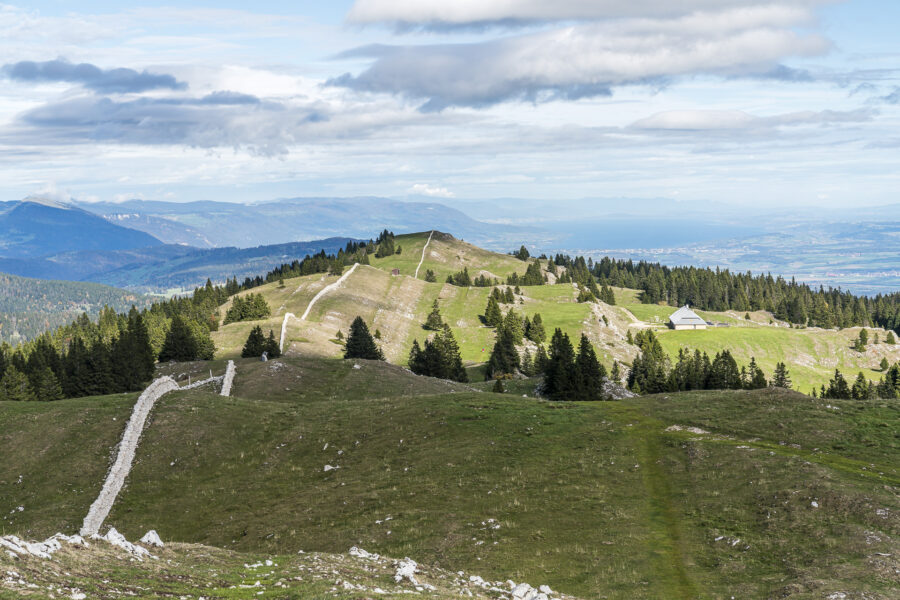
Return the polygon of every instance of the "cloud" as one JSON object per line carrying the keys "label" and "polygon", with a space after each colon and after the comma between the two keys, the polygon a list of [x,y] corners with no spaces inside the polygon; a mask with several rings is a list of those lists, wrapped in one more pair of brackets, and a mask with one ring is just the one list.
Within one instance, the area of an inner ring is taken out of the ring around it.
{"label": "cloud", "polygon": [[820,125],[839,123],[858,123],[872,120],[877,113],[866,108],[850,111],[804,111],[766,117],[758,117],[742,111],[700,110],[682,110],[661,112],[632,123],[628,128],[638,130],[685,131],[717,131],[767,129],[785,126]]}
{"label": "cloud", "polygon": [[887,95],[880,98],[881,101],[890,104],[900,104],[900,87],[896,87],[893,92]]}
{"label": "cloud", "polygon": [[367,46],[342,54],[341,58],[371,57],[373,64],[357,75],[345,74],[327,83],[365,92],[389,93],[423,101],[422,110],[440,110],[450,106],[482,107],[509,100],[543,101],[609,95],[615,86],[649,84],[657,85],[670,79],[704,74],[726,77],[762,77],[797,80],[802,73],[779,65],[787,57],[820,55],[830,48],[829,42],[818,35],[797,33],[793,28],[806,22],[809,14],[792,7],[764,6],[707,13],[695,13],[674,19],[636,19],[602,23],[588,23],[483,42],[456,44],[405,46]]}
{"label": "cloud", "polygon": [[455,194],[445,187],[433,186],[426,184],[420,184],[422,183],[411,186],[408,190],[409,194],[423,195],[432,197],[451,198],[455,196]]}
{"label": "cloud", "polygon": [[255,154],[276,155],[287,152],[287,146],[298,141],[295,135],[304,124],[324,121],[329,119],[320,106],[287,107],[279,103],[265,102],[252,96],[230,92],[218,92],[199,98],[142,98],[126,101],[119,101],[104,97],[82,97],[51,103],[29,111],[20,116],[18,125],[28,131],[18,131],[20,137],[37,142],[44,140],[52,144],[79,142],[109,142],[133,144],[175,144],[206,148],[221,147],[243,148]]}
{"label": "cloud", "polygon": [[24,61],[4,65],[0,70],[7,79],[23,82],[65,82],[78,83],[91,90],[103,93],[134,93],[157,89],[183,90],[188,86],[184,83],[178,81],[173,75],[151,73],[145,70],[140,72],[128,68],[102,69],[90,63],[73,64],[63,59],[42,62]]}
{"label": "cloud", "polygon": [[[356,0],[347,15],[347,21],[354,23],[391,23],[404,27],[422,26],[436,28],[467,26],[503,25],[629,18],[673,18],[700,11],[754,7],[760,3],[754,0],[683,0],[675,1],[653,0],[557,0],[504,0],[498,1],[468,0]],[[813,6],[827,4],[830,0],[780,0],[779,5],[803,10]]]}

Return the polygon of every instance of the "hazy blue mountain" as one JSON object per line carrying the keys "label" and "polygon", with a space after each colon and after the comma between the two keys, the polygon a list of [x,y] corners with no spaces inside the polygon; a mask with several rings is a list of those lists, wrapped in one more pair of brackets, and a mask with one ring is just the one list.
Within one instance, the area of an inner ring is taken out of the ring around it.
{"label": "hazy blue mountain", "polygon": [[151,291],[191,288],[202,285],[208,277],[219,283],[236,275],[240,281],[245,277],[263,274],[275,266],[322,251],[333,253],[347,245],[351,238],[342,237],[306,242],[298,242],[242,249],[232,247],[204,249],[178,245],[165,245],[136,249],[108,251],[87,250],[62,253],[46,257],[26,259],[12,259],[0,258],[0,271],[24,276],[75,281],[91,281],[134,290]]}
{"label": "hazy blue mountain", "polygon": [[6,203],[4,212],[0,213],[0,256],[11,258],[32,258],[76,250],[116,250],[161,245],[160,241],[149,234],[113,224],[98,216],[74,206],[32,199],[14,203]]}
{"label": "hazy blue mountain", "polygon": [[140,224],[140,229],[167,241],[177,241],[159,225],[176,223],[198,233],[212,245],[246,247],[339,236],[368,238],[385,228],[400,233],[435,229],[454,232],[456,236],[489,248],[516,246],[526,239],[541,238],[538,228],[484,223],[471,218],[460,210],[435,202],[409,202],[373,197],[353,198],[296,198],[249,204],[243,204],[207,201],[183,203],[135,200],[118,203],[83,203],[80,207],[117,222],[128,223],[137,216],[123,217],[118,215],[137,215],[151,219]]}

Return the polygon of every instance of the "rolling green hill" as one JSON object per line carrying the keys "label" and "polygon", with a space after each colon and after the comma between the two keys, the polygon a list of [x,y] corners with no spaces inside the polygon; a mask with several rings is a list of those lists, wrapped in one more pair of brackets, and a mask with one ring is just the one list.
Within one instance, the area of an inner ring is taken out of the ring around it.
{"label": "rolling green hill", "polygon": [[[466,390],[457,384],[432,383],[381,363],[361,362],[359,371],[338,360],[305,358],[238,362],[235,396],[228,399],[200,390],[172,393],[161,400],[142,439],[135,466],[107,522],[134,540],[152,527],[166,540],[205,544],[251,556],[296,554],[298,550],[341,553],[356,545],[389,556],[407,556],[439,568],[477,573],[489,579],[540,582],[572,595],[642,598],[761,597],[819,598],[835,592],[887,599],[896,585],[898,460],[896,403],[819,401],[786,391],[687,393],[605,403],[557,403]],[[0,496],[14,511],[3,518],[3,530],[41,539],[57,531],[74,533],[99,487],[134,396],[59,401],[49,405],[0,403],[0,455],[23,457],[0,464]]]}
{"label": "rolling green hill", "polygon": [[[401,254],[371,261],[371,266],[360,266],[340,287],[318,300],[306,321],[289,320],[285,348],[300,355],[339,356],[343,348],[333,340],[339,330],[345,333],[357,314],[382,333],[382,346],[391,362],[404,365],[414,338],[422,341],[428,333],[421,327],[436,298],[460,345],[462,356],[475,378],[480,377],[477,367],[487,359],[496,335],[480,321],[491,288],[459,287],[444,283],[446,276],[467,268],[473,278],[482,272],[503,282],[512,272],[525,273],[526,263],[512,257],[486,251],[437,233],[422,256],[422,250],[430,234],[426,233],[397,236],[396,241],[403,249]],[[617,289],[617,305],[576,302],[577,290],[570,284],[522,287],[515,305],[503,305],[504,311],[511,307],[524,315],[540,314],[549,335],[557,326],[575,340],[583,330],[591,339],[601,360],[610,368],[614,359],[629,366],[638,350],[626,342],[627,333],[649,328],[656,330],[667,353],[675,359],[680,348],[699,349],[711,355],[728,348],[740,364],[747,364],[753,356],[770,377],[778,361],[788,364],[795,388],[807,393],[830,380],[836,368],[852,378],[860,371],[877,382],[882,357],[892,364],[900,361],[900,345],[870,344],[863,354],[850,348],[860,328],[823,330],[816,328],[792,329],[765,312],[754,312],[747,321],[742,313],[699,311],[709,321],[729,325],[701,331],[670,331],[664,325],[674,308],[638,302],[636,290]],[[272,317],[261,324],[279,334],[285,313],[301,315],[317,292],[338,279],[334,276],[313,275],[286,280],[284,289],[273,283],[251,290],[264,295],[273,310]],[[254,323],[245,322],[225,326],[213,335],[222,357],[236,357]],[[870,339],[885,340],[887,331],[868,327]],[[423,281],[426,270],[434,270],[438,281],[430,284]],[[418,280],[412,277],[421,259]],[[400,276],[390,275],[395,268],[400,270]]]}
{"label": "rolling green hill", "polygon": [[[20,579],[0,578],[0,597],[26,590],[18,580],[89,590],[98,597],[113,597],[124,588],[142,596],[186,595],[195,585],[209,598],[371,597],[376,586],[399,598],[415,589],[391,587],[389,561],[378,566],[344,555],[353,545],[389,557],[410,557],[424,564],[435,598],[465,595],[450,573],[475,573],[489,580],[546,584],[562,593],[584,598],[893,598],[898,587],[900,521],[900,404],[895,400],[820,400],[781,388],[660,394],[609,402],[551,402],[535,397],[536,379],[511,381],[508,394],[489,393],[478,375],[495,336],[480,320],[490,289],[447,285],[442,279],[464,268],[498,277],[525,270],[526,262],[474,248],[446,235],[396,236],[403,253],[358,266],[339,281],[336,275],[312,274],[254,288],[273,309],[268,319],[223,325],[213,335],[219,351],[215,361],[159,364],[157,371],[184,383],[222,372],[226,359],[236,361],[237,373],[230,398],[202,388],[170,392],[158,402],[141,437],[133,468],[106,521],[133,541],[152,528],[172,545],[156,567],[115,560],[99,541],[88,550],[69,549],[46,563],[0,557],[0,573],[14,569]],[[136,394],[39,403],[0,402],[0,456],[15,458],[0,461],[0,531],[34,539],[77,532],[109,469]],[[616,290],[617,305],[578,303],[572,283],[523,287],[513,306],[523,314],[541,313],[546,329],[587,334],[604,362],[631,362],[637,350],[625,340],[643,329],[657,329],[664,348],[731,349],[740,360],[755,355],[765,369],[784,359],[801,385],[818,383],[837,365],[848,373],[893,356],[894,348],[880,343],[862,354],[848,349],[856,330],[790,329],[766,314],[702,313],[710,321],[730,324],[703,332],[673,332],[660,328],[671,308],[637,303],[635,290]],[[422,324],[435,298],[452,328],[474,383],[464,384],[417,376],[403,368],[412,340],[426,337]],[[388,361],[339,360],[343,348],[336,336],[359,314],[377,331]],[[265,362],[237,357],[250,329],[257,324],[278,334],[287,313],[303,316],[287,320],[285,356]],[[259,576],[256,565],[267,558],[274,563]],[[424,282],[425,269],[435,270],[438,282]],[[366,589],[342,586],[350,579]]]}

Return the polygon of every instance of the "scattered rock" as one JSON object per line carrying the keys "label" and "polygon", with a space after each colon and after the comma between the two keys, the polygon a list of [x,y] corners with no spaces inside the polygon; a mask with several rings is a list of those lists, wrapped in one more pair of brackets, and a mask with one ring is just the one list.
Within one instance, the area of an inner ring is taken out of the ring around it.
{"label": "scattered rock", "polygon": [[395,582],[400,583],[405,579],[414,585],[418,585],[418,582],[414,576],[417,571],[418,565],[415,561],[407,557],[394,564],[397,568],[394,578]]}
{"label": "scattered rock", "polygon": [[150,530],[140,539],[140,543],[161,548],[164,547],[164,544],[155,530]]}

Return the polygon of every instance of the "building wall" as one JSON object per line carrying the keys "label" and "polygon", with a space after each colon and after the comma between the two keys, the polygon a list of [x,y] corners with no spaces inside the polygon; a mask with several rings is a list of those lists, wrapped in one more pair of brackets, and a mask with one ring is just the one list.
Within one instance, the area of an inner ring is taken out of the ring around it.
{"label": "building wall", "polygon": [[707,324],[697,325],[689,324],[687,325],[674,325],[672,329],[679,330],[692,330],[707,329]]}

